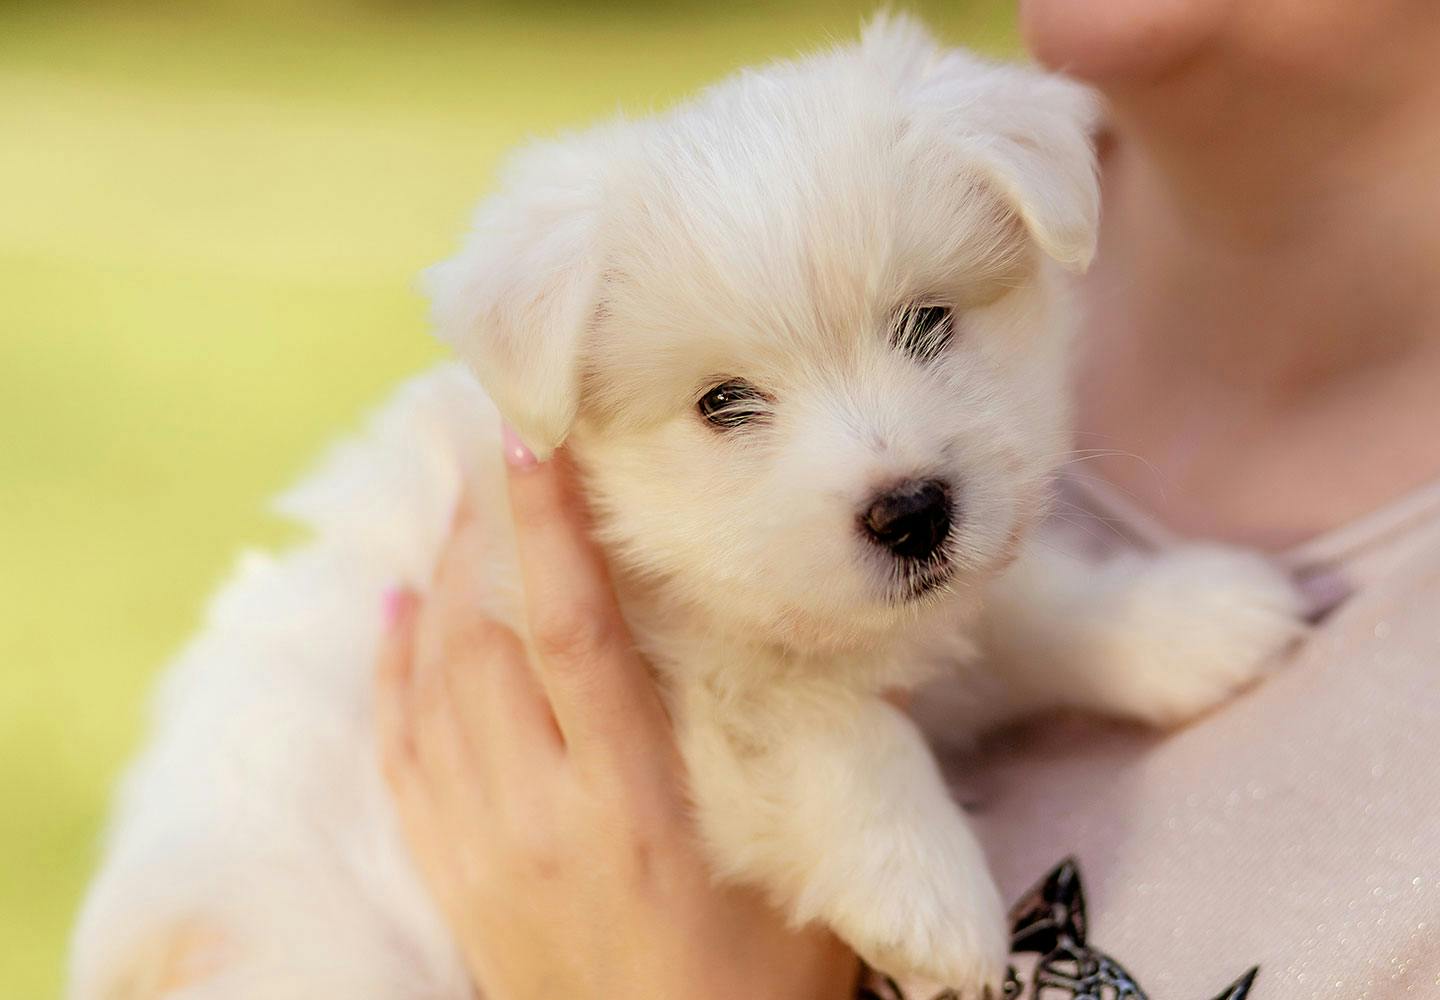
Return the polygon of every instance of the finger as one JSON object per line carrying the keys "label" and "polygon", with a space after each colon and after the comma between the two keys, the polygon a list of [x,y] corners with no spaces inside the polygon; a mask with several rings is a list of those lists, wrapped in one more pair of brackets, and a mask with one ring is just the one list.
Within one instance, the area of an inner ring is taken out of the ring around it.
{"label": "finger", "polygon": [[467,495],[462,495],[453,518],[450,532],[441,551],[424,606],[425,623],[421,631],[422,654],[426,656],[460,654],[484,637],[487,624],[481,618],[493,593],[487,575],[494,563],[485,546],[486,540],[482,525]]}
{"label": "finger", "polygon": [[427,793],[440,809],[456,818],[483,812],[488,795],[483,772],[470,747],[447,700],[442,697],[434,702],[416,700],[411,722],[420,779]]}
{"label": "finger", "polygon": [[536,668],[566,741],[574,754],[598,753],[623,756],[637,750],[649,757],[658,739],[668,739],[668,721],[652,678],[635,652],[618,607],[603,559],[589,536],[583,502],[574,487],[573,472],[563,455],[544,464],[516,460],[514,436],[507,440],[510,502],[515,525],[530,634],[537,656]]}
{"label": "finger", "polygon": [[470,630],[472,641],[462,656],[452,656],[444,661],[445,687],[460,732],[464,735],[479,766],[486,768],[493,788],[497,779],[517,770],[526,780],[563,756],[564,745],[545,693],[534,678],[523,643],[511,629],[484,619]]}
{"label": "finger", "polygon": [[418,862],[427,869],[436,862],[438,842],[434,827],[434,814],[415,749],[408,711],[410,672],[419,599],[412,592],[400,590],[386,594],[384,613],[386,621],[375,678],[375,712],[382,773],[391,792],[406,840]]}
{"label": "finger", "polygon": [[533,753],[553,752],[559,745],[559,734],[545,694],[533,677],[522,645],[513,631],[478,614],[485,596],[483,569],[489,562],[483,551],[481,525],[467,496],[460,497],[451,534],[438,563],[429,608],[440,623],[436,631],[444,634],[447,685],[455,701],[462,731],[473,738],[495,733],[497,738],[485,741],[485,755],[516,746],[524,759]]}
{"label": "finger", "polygon": [[547,698],[535,676],[521,641],[511,632],[512,647],[489,664],[482,678],[483,691],[465,695],[465,700],[484,699],[484,725],[466,729],[471,738],[484,746],[481,754],[496,820],[515,842],[544,842],[555,836],[557,803],[561,801],[564,780],[571,776],[565,744]]}
{"label": "finger", "polygon": [[[452,813],[463,812],[484,795],[480,772],[471,747],[464,735],[447,675],[453,670],[478,669],[478,657],[484,654],[483,639],[475,646],[461,650],[425,641],[425,634],[445,627],[444,623],[437,622],[430,608],[422,605],[417,614],[418,635],[402,706],[405,716],[404,723],[417,765],[416,770],[433,802]],[[483,637],[486,629],[495,628],[472,612],[472,634]]]}
{"label": "finger", "polygon": [[[496,838],[540,836],[554,798],[554,780],[564,762],[563,745],[542,691],[530,677],[526,652],[516,633],[469,610],[468,646],[436,658],[419,657],[415,668],[407,724],[414,729],[417,821],[407,816],[407,838],[423,863],[447,883],[472,884],[494,872]],[[442,888],[438,894],[443,898],[452,889]],[[430,627],[445,628],[431,618]]]}

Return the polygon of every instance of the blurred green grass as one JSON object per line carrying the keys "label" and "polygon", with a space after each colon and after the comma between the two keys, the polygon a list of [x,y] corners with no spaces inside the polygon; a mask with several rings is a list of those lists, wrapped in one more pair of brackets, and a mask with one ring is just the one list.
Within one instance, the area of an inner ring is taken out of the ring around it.
{"label": "blurred green grass", "polygon": [[[245,544],[273,544],[286,537],[264,502],[398,377],[440,355],[426,334],[412,275],[449,250],[500,153],[525,138],[624,109],[641,112],[664,104],[734,67],[849,36],[872,5],[846,2],[707,6],[699,3],[428,5],[361,6],[317,0],[298,4],[149,6],[39,5],[0,6],[0,608],[0,942],[7,997],[57,995],[68,928],[94,858],[111,785],[143,732],[145,698],[155,673],[196,624],[207,594]],[[949,39],[1000,53],[1013,49],[1012,4],[1003,0],[912,5]]]}

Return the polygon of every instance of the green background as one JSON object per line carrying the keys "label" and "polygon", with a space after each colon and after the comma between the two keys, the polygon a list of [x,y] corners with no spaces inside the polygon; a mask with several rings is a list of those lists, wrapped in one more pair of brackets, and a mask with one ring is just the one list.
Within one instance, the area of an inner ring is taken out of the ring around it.
{"label": "green background", "polygon": [[[412,276],[450,249],[501,152],[528,137],[625,109],[644,113],[740,65],[852,36],[871,3],[375,4],[292,2],[176,6],[0,3],[0,967],[5,997],[57,996],[67,931],[95,856],[110,787],[143,732],[146,696],[155,673],[198,622],[205,598],[245,545],[283,543],[287,530],[265,512],[266,501],[398,378],[440,355],[427,336]],[[1006,0],[913,4],[946,38],[997,53],[1014,50],[1013,3]]]}

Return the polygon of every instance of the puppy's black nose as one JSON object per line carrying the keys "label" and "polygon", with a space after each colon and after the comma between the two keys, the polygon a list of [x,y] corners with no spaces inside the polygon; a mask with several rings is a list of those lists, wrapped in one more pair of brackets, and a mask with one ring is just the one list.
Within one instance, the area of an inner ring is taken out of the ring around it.
{"label": "puppy's black nose", "polygon": [[876,497],[860,517],[861,526],[868,537],[900,558],[918,560],[930,556],[943,544],[951,529],[952,509],[949,487],[941,480],[908,480]]}

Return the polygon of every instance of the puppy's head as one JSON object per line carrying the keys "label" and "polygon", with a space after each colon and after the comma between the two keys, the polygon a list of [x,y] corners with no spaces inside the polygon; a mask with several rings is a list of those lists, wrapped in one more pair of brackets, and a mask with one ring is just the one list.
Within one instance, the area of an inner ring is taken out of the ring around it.
{"label": "puppy's head", "polygon": [[912,21],[881,20],[854,46],[741,74],[660,119],[620,123],[527,150],[513,161],[501,191],[483,206],[464,251],[430,273],[437,323],[530,446],[543,457],[568,437],[585,470],[600,528],[614,558],[727,625],[779,642],[840,646],[864,643],[974,584],[1001,563],[1045,504],[1048,474],[1065,446],[1064,321],[1057,270],[1084,266],[1094,248],[1097,196],[1088,132],[1095,112],[1087,94],[1058,80],[941,49]]}

